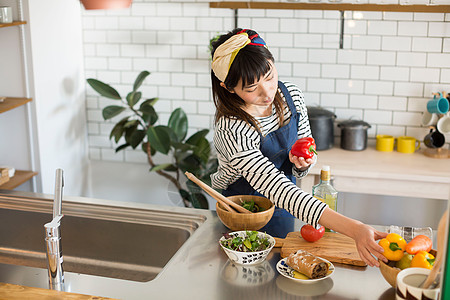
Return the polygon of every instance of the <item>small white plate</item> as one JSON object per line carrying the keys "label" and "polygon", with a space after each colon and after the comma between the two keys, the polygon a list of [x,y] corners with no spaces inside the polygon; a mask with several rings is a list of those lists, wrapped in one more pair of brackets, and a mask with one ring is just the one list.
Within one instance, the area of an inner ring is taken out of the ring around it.
{"label": "small white plate", "polygon": [[316,279],[303,279],[295,278],[294,275],[294,269],[288,266],[286,262],[287,258],[283,258],[277,263],[276,267],[278,272],[285,277],[286,277],[295,281],[307,284],[314,283],[325,279],[330,277],[334,272],[335,268],[333,264],[327,260],[322,258],[319,259],[321,259],[329,265],[329,269],[327,275],[324,277]]}

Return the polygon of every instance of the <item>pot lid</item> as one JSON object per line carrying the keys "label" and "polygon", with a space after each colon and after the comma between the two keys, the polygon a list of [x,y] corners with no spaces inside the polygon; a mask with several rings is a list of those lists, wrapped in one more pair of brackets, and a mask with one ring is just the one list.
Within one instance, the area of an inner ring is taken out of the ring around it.
{"label": "pot lid", "polygon": [[307,110],[308,116],[309,119],[326,118],[336,118],[335,114],[332,112],[328,110],[324,109],[320,107],[307,106]]}
{"label": "pot lid", "polygon": [[342,128],[351,129],[366,129],[371,128],[371,125],[368,123],[364,121],[360,120],[347,120],[340,122],[338,125],[338,127]]}

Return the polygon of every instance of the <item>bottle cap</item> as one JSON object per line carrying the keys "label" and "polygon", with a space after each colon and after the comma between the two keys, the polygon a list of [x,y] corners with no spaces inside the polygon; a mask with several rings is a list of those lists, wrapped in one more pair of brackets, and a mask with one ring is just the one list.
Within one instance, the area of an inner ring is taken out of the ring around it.
{"label": "bottle cap", "polygon": [[329,173],[330,169],[330,166],[328,165],[323,165],[322,170],[324,171],[328,171]]}

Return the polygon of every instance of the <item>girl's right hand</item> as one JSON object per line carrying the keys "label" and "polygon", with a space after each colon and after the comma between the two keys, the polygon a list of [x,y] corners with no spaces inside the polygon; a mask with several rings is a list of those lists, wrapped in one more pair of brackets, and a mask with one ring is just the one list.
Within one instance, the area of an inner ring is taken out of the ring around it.
{"label": "girl's right hand", "polygon": [[299,157],[292,155],[291,150],[289,153],[289,158],[290,162],[294,164],[296,168],[301,170],[302,171],[306,170],[310,165],[314,163],[316,155],[315,157],[315,154],[313,158],[306,159],[302,157]]}

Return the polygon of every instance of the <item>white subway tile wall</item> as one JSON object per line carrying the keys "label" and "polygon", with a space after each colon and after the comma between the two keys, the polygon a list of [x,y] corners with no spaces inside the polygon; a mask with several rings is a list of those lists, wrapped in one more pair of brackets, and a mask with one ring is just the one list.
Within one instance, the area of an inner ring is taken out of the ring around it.
{"label": "white subway tile wall", "polygon": [[[281,80],[288,80],[297,84],[304,92],[307,105],[319,105],[334,112],[339,120],[351,118],[364,120],[372,125],[368,136],[373,139],[376,134],[411,135],[422,141],[429,129],[421,126],[421,116],[432,93],[450,90],[450,14],[432,13],[365,12],[345,12],[343,49],[339,49],[340,12],[333,11],[240,9],[238,13],[238,26],[256,29],[266,41],[275,58]],[[178,2],[155,0],[134,0],[130,9],[107,11],[83,11],[82,18],[86,77],[99,79],[116,87],[123,97],[129,92],[138,73],[144,69],[151,72],[141,89],[145,98],[159,97],[155,107],[160,116],[159,123],[166,123],[173,110],[181,106],[188,115],[190,134],[201,128],[213,128],[214,112],[210,82],[210,57],[208,47],[210,38],[220,33],[224,33],[234,28],[234,14],[232,9],[210,9],[207,0],[185,0]],[[109,133],[120,116],[110,121],[103,121],[102,109],[117,102],[101,98],[87,85],[87,108],[89,151],[91,159],[136,162],[145,162],[146,158],[140,149],[130,149],[116,153],[114,149],[124,141],[117,143],[109,139]],[[383,3],[399,3],[399,0],[384,0]],[[206,138],[212,141],[212,131]]]}

